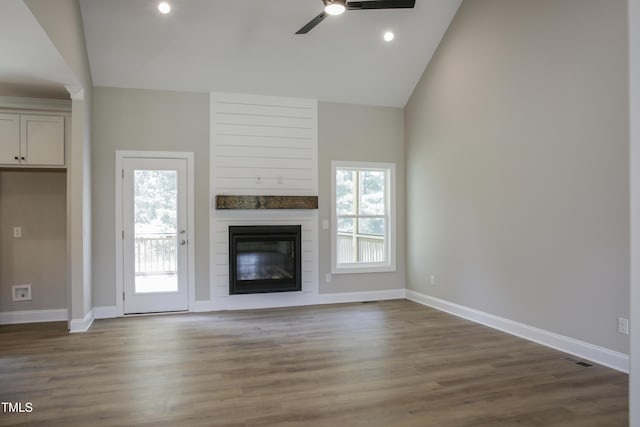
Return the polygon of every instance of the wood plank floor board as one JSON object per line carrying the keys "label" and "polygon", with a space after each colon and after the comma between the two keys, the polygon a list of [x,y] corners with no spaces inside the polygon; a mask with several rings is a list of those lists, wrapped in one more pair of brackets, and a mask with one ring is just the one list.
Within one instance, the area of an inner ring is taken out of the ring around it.
{"label": "wood plank floor board", "polygon": [[91,329],[85,334],[67,334],[65,323],[55,323],[0,326],[0,400],[7,402],[33,402],[33,412],[20,414],[0,413],[0,426],[18,425],[73,426],[419,426],[465,427],[470,426],[626,426],[628,422],[628,375],[601,366],[581,367],[567,354],[404,300],[365,304],[345,304],[321,306],[121,318],[95,321]]}

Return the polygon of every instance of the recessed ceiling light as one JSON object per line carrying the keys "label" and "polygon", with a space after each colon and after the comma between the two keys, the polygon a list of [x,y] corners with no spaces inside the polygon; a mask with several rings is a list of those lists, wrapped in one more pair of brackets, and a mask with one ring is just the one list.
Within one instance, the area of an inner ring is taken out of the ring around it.
{"label": "recessed ceiling light", "polygon": [[159,2],[158,9],[159,11],[164,14],[168,14],[171,10],[171,6],[166,2],[161,2],[160,4]]}
{"label": "recessed ceiling light", "polygon": [[388,31],[384,33],[383,38],[386,42],[389,42],[393,40],[394,38],[394,33],[390,31]]}
{"label": "recessed ceiling light", "polygon": [[344,0],[335,0],[331,1],[328,1],[326,5],[324,10],[327,14],[332,15],[339,15],[345,12],[346,8]]}

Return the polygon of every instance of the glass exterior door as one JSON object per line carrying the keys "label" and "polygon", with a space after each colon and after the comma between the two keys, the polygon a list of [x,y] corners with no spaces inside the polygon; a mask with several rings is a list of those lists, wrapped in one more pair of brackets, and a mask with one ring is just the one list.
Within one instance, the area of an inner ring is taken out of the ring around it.
{"label": "glass exterior door", "polygon": [[124,309],[125,313],[141,313],[188,310],[186,262],[187,255],[186,210],[186,159],[168,159],[128,158],[123,161],[123,237]]}

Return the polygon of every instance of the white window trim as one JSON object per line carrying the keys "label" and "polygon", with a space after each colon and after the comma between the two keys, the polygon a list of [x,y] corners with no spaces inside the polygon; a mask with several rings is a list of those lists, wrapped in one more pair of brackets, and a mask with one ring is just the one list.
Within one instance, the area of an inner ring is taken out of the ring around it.
{"label": "white window trim", "polygon": [[[395,163],[369,162],[341,161],[333,160],[331,164],[331,255],[332,262],[331,267],[332,274],[374,273],[381,272],[391,272],[396,271],[396,184]],[[389,220],[386,238],[388,243],[388,258],[386,263],[372,263],[350,264],[346,266],[337,265],[337,225],[336,202],[336,170],[339,168],[375,170],[376,169],[389,171],[388,185],[385,186],[387,199],[384,205],[388,211]]]}

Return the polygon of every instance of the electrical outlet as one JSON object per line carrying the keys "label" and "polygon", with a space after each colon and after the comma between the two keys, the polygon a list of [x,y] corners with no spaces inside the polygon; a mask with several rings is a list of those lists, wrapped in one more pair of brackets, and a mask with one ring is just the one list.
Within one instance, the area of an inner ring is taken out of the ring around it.
{"label": "electrical outlet", "polygon": [[14,227],[13,228],[13,237],[16,238],[21,238],[22,236],[22,228],[18,226]]}
{"label": "electrical outlet", "polygon": [[329,273],[327,273],[325,277],[325,279],[326,283],[330,283],[332,280],[332,275]]}
{"label": "electrical outlet", "polygon": [[431,274],[430,277],[430,283],[431,285],[435,285],[436,283],[436,279],[435,275]]}
{"label": "electrical outlet", "polygon": [[29,283],[24,285],[18,285],[12,286],[12,301],[27,301],[32,300],[31,290],[31,286]]}
{"label": "electrical outlet", "polygon": [[629,334],[629,320],[625,318],[619,317],[618,318],[618,333],[624,334],[627,335]]}

